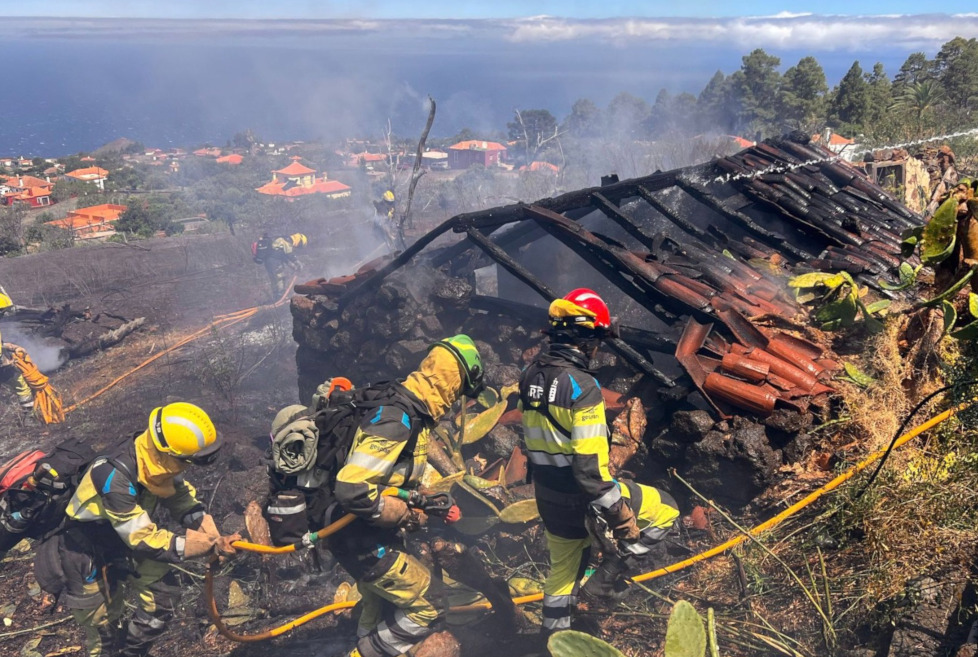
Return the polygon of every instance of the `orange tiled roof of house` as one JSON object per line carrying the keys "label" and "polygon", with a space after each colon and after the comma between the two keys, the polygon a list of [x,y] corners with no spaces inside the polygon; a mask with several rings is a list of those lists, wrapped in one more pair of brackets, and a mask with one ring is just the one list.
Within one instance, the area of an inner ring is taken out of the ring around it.
{"label": "orange tiled roof of house", "polygon": [[127,205],[113,204],[100,204],[83,208],[79,208],[68,213],[68,217],[98,217],[108,221],[116,221],[127,208]]}
{"label": "orange tiled roof of house", "polygon": [[292,163],[282,169],[274,171],[273,173],[280,174],[287,176],[299,176],[317,173],[315,169],[311,169],[303,165],[299,161],[299,157],[292,157]]}
{"label": "orange tiled roof of house", "polygon": [[34,187],[49,188],[53,187],[53,183],[47,181],[33,176],[26,175],[24,176],[0,176],[6,186],[19,189],[26,189]]}
{"label": "orange tiled roof of house", "polygon": [[[832,132],[828,141],[828,145],[837,146],[843,146],[855,143],[853,139],[846,138],[836,133]],[[822,134],[817,134],[812,136],[812,143],[822,143]]]}
{"label": "orange tiled roof of house", "polygon": [[259,193],[270,195],[275,195],[291,197],[320,193],[334,194],[348,191],[352,188],[336,180],[318,180],[310,186],[301,186],[299,185],[287,187],[287,183],[283,181],[275,182],[270,182],[256,189]]}
{"label": "orange tiled roof of house", "polygon": [[23,191],[15,193],[11,195],[15,200],[29,200],[32,198],[37,198],[51,195],[51,189],[49,185],[45,187],[32,187],[28,188]]}
{"label": "orange tiled roof of house", "polygon": [[199,157],[213,157],[217,158],[221,156],[221,149],[214,147],[208,148],[203,148],[193,151],[193,154]]}
{"label": "orange tiled roof of house", "polygon": [[72,231],[78,238],[83,239],[90,237],[99,237],[116,232],[110,222],[116,221],[126,209],[125,205],[111,204],[102,204],[79,209],[69,212],[65,218],[51,221],[46,224]]}
{"label": "orange tiled roof of house", "polygon": [[224,156],[217,158],[216,162],[221,163],[225,163],[231,165],[237,165],[241,164],[244,159],[242,155],[238,154],[231,154]]}
{"label": "orange tiled roof of house", "polygon": [[81,180],[89,180],[99,178],[106,178],[109,173],[108,171],[96,166],[71,171],[65,174],[66,176]]}
{"label": "orange tiled roof of house", "polygon": [[451,150],[471,150],[496,151],[507,150],[505,146],[497,142],[486,141],[482,140],[469,140],[460,142],[449,147]]}

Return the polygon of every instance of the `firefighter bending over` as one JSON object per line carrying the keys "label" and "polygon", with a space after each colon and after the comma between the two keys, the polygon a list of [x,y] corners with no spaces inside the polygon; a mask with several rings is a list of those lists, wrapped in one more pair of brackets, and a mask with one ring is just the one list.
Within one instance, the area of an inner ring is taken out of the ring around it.
{"label": "firefighter bending over", "polygon": [[611,320],[607,304],[593,291],[580,288],[553,302],[549,309],[549,344],[521,375],[520,392],[524,434],[539,513],[544,524],[550,559],[550,572],[544,584],[543,629],[544,634],[570,628],[573,608],[577,604],[578,586],[588,564],[592,533],[604,540],[604,558],[596,573],[589,579],[584,592],[591,598],[611,599],[624,590],[623,576],[627,576],[639,558],[666,535],[680,513],[670,495],[648,486],[613,479],[609,472],[609,434],[600,386],[587,368],[603,339],[611,336]]}
{"label": "firefighter bending over", "polygon": [[[427,636],[440,613],[427,597],[433,576],[427,567],[406,551],[398,530],[415,531],[426,523],[424,496],[417,491],[424,473],[430,435],[436,423],[463,394],[472,395],[481,387],[483,371],[478,351],[469,336],[458,335],[434,344],[417,370],[408,375],[399,388],[399,401],[370,412],[358,427],[348,458],[336,477],[335,496],[340,506],[332,520],[347,512],[359,516],[353,525],[329,538],[329,548],[341,565],[357,579],[357,588],[362,595],[357,644],[350,657],[393,657],[406,652]],[[397,496],[381,496],[384,487],[400,488]]]}
{"label": "firefighter bending over", "polygon": [[39,370],[25,350],[20,346],[4,341],[0,335],[0,383],[16,395],[21,410],[25,419],[36,418],[47,424],[59,423],[65,421],[60,394],[50,383],[48,377]]}
{"label": "firefighter bending over", "polygon": [[272,238],[266,233],[262,233],[258,241],[253,244],[253,259],[256,264],[264,264],[268,274],[273,293],[276,299],[284,294],[288,277],[290,273],[300,270],[302,266],[296,257],[295,250],[304,247],[309,243],[306,234],[298,233]]}
{"label": "firefighter bending over", "polygon": [[[211,420],[202,409],[184,401],[157,408],[150,414],[148,428],[94,460],[84,474],[66,510],[68,519],[63,529],[40,546],[34,568],[39,582],[52,594],[64,593],[63,600],[85,632],[88,657],[136,657],[146,655],[154,641],[164,632],[180,596],[180,582],[170,565],[216,553],[224,555],[235,553],[231,543],[241,536],[221,536],[212,518],[197,499],[194,487],[183,478],[183,472],[192,464],[209,465],[215,461],[221,441]],[[124,630],[119,627],[126,587],[138,595],[137,608]],[[157,525],[161,505],[186,528],[185,534],[177,534]]]}

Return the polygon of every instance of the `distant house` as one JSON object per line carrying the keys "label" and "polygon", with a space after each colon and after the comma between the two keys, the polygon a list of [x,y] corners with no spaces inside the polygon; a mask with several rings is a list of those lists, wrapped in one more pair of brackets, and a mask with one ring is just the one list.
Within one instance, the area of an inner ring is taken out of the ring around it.
{"label": "distant house", "polygon": [[341,198],[350,196],[351,191],[350,187],[338,181],[328,180],[325,172],[321,178],[316,177],[317,171],[301,164],[298,157],[292,157],[292,163],[281,169],[273,171],[273,180],[256,189],[259,193],[290,198],[312,194],[323,194],[330,198]]}
{"label": "distant house", "polygon": [[834,153],[841,156],[847,160],[851,160],[851,155],[856,149],[855,140],[844,137],[834,132],[830,129],[826,129],[822,134],[813,135],[811,139],[812,143],[824,146]]}
{"label": "distant house", "polygon": [[387,155],[379,153],[359,152],[361,153],[351,153],[346,156],[345,165],[350,168],[358,168],[363,167],[368,170],[374,170],[378,167],[385,166],[387,161]]}
{"label": "distant house", "polygon": [[242,155],[238,154],[229,154],[229,155],[219,157],[216,159],[216,163],[227,164],[231,166],[236,166],[241,164],[244,159]]}
{"label": "distant house", "polygon": [[106,170],[96,166],[79,169],[66,173],[65,177],[75,180],[88,183],[95,184],[100,190],[104,191],[104,183],[110,173]]}
{"label": "distant house", "polygon": [[480,165],[485,167],[498,166],[502,154],[507,150],[501,143],[477,140],[469,140],[460,142],[449,147],[448,156],[448,161],[450,169],[466,169],[474,165]]}
{"label": "distant house", "polygon": [[0,176],[0,203],[9,206],[21,204],[34,208],[43,207],[53,204],[51,193],[54,184],[49,181],[32,176]]}
{"label": "distant house", "polygon": [[69,212],[66,218],[47,222],[47,224],[72,231],[76,239],[91,239],[107,237],[116,233],[112,222],[116,221],[127,208],[127,206],[114,204],[102,204],[83,208]]}
{"label": "distant house", "polygon": [[214,147],[208,147],[194,150],[193,152],[194,155],[200,157],[208,157],[219,158],[221,155],[221,149]]}

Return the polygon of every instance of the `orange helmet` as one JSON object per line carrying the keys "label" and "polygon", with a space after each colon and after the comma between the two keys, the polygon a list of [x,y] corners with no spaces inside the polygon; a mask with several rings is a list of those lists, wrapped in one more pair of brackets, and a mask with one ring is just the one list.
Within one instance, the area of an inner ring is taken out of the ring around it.
{"label": "orange helmet", "polygon": [[608,307],[601,297],[595,291],[585,288],[579,288],[570,292],[561,299],[556,299],[551,303],[548,313],[551,325],[555,329],[574,329],[578,331],[582,329],[597,334],[605,333],[611,329],[611,319]]}

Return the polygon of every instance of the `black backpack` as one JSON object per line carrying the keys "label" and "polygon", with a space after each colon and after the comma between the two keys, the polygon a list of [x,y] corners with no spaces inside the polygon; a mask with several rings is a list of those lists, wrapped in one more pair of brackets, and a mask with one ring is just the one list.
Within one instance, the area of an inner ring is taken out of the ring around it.
{"label": "black backpack", "polygon": [[383,406],[394,406],[404,411],[412,420],[412,433],[403,453],[413,454],[419,434],[424,425],[406,391],[399,383],[387,381],[347,391],[336,390],[330,395],[326,406],[317,410],[310,409],[303,417],[313,420],[318,431],[316,460],[311,478],[316,484],[311,486],[308,478],[277,472],[269,457],[268,464],[270,492],[264,512],[273,542],[277,545],[286,545],[298,542],[313,527],[319,528],[327,524],[326,512],[334,501],[333,491],[337,474],[344,465],[361,422],[367,413]]}
{"label": "black backpack", "polygon": [[65,511],[76,488],[89,464],[95,459],[96,453],[90,446],[75,438],[69,438],[56,446],[52,451],[37,458],[33,452],[19,455],[9,462],[23,464],[27,458],[35,458],[33,471],[8,484],[6,490],[0,491],[0,554],[5,553],[24,538],[43,539],[57,531],[66,519]]}

